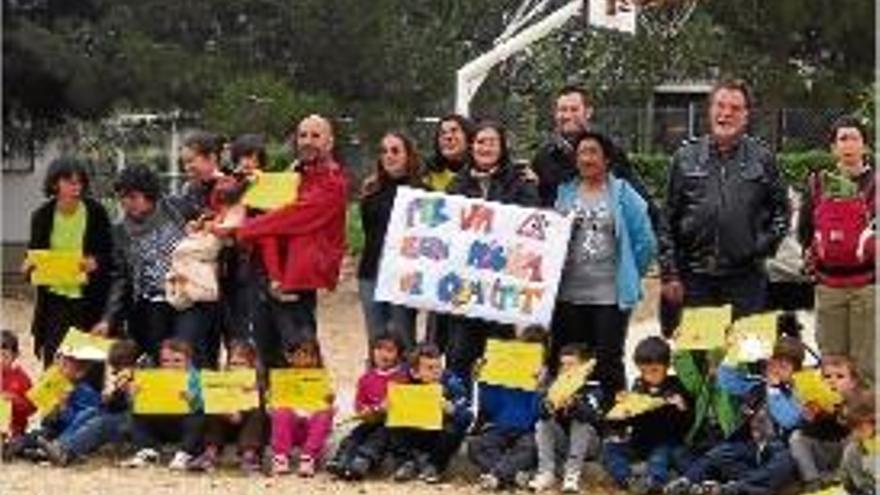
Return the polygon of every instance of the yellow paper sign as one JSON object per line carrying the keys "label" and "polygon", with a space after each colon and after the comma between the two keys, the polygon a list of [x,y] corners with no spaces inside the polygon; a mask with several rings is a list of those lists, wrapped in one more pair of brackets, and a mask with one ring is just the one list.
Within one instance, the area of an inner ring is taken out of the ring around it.
{"label": "yellow paper sign", "polygon": [[732,330],[728,337],[728,344],[727,359],[734,363],[743,363],[754,362],[769,358],[777,339],[777,312],[768,312],[752,315],[736,320],[733,324]]}
{"label": "yellow paper sign", "polygon": [[246,206],[261,210],[271,210],[295,202],[300,178],[299,174],[288,172],[265,172],[259,174],[244,195],[243,202]]}
{"label": "yellow paper sign", "polygon": [[27,394],[28,399],[32,402],[37,409],[37,414],[43,416],[49,413],[58,406],[61,402],[73,389],[73,384],[62,374],[60,369],[57,365],[53,365],[44,372],[37,383]]}
{"label": "yellow paper sign", "polygon": [[272,409],[288,408],[310,412],[315,412],[326,409],[330,406],[328,399],[333,394],[329,375],[325,369],[317,368],[315,369],[274,369],[270,371],[270,383],[269,404]]}
{"label": "yellow paper sign", "polygon": [[388,390],[388,414],[386,420],[386,426],[393,428],[411,428],[423,430],[441,430],[443,425],[443,413],[442,406],[443,402],[442,387],[438,384],[403,384],[391,383]]}
{"label": "yellow paper sign", "polygon": [[150,370],[136,370],[134,376],[134,413],[144,415],[180,415],[189,413],[190,409],[186,394],[188,389],[188,372],[183,370],[163,369],[152,369]]}
{"label": "yellow paper sign", "polygon": [[540,344],[515,341],[507,341],[491,339],[487,343],[485,355],[486,362],[480,372],[480,381],[487,384],[531,391],[536,390],[543,357],[543,349]]}
{"label": "yellow paper sign", "polygon": [[811,492],[804,495],[848,495],[848,493],[842,485],[834,485],[817,491]]}
{"label": "yellow paper sign", "polygon": [[680,326],[676,331],[675,346],[677,350],[710,350],[725,347],[726,331],[730,325],[732,317],[732,308],[729,304],[721,307],[693,307],[684,309]]}
{"label": "yellow paper sign", "polygon": [[71,326],[59,348],[61,354],[84,360],[97,361],[102,361],[106,360],[110,349],[114,341],[100,336],[84,332]]}
{"label": "yellow paper sign", "polygon": [[553,382],[547,392],[547,399],[554,410],[560,409],[585,383],[588,377],[592,372],[596,361],[591,359],[582,365],[576,367],[559,374]]}
{"label": "yellow paper sign", "polygon": [[10,400],[4,397],[0,396],[0,434],[11,433],[12,413],[12,404]]}
{"label": "yellow paper sign", "polygon": [[72,286],[84,284],[87,280],[86,276],[81,267],[82,253],[74,251],[34,250],[28,250],[27,258],[34,268],[30,276],[31,284],[35,286]]}
{"label": "yellow paper sign", "polygon": [[819,370],[815,369],[797,371],[792,377],[795,395],[802,404],[813,403],[822,410],[828,412],[833,412],[836,406],[844,400],[841,395],[830,387],[830,385],[823,379]]}
{"label": "yellow paper sign", "polygon": [[649,412],[659,408],[667,403],[662,398],[640,393],[629,392],[624,394],[621,398],[606,415],[607,419],[618,420],[629,419]]}
{"label": "yellow paper sign", "polygon": [[205,414],[229,414],[259,408],[259,399],[256,381],[256,370],[246,370],[212,371],[205,370],[201,372],[201,383]]}

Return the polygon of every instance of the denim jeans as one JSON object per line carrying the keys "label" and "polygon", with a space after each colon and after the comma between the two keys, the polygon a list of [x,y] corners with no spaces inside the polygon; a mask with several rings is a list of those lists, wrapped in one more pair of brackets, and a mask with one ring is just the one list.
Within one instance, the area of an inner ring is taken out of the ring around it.
{"label": "denim jeans", "polygon": [[307,340],[317,338],[317,322],[316,318],[317,298],[317,291],[303,291],[295,292],[299,299],[292,301],[281,301],[272,296],[266,287],[261,287],[258,292],[257,307],[255,313],[255,340],[260,359],[266,368],[286,366],[283,355],[283,350]]}
{"label": "denim jeans", "polygon": [[760,448],[754,442],[741,440],[722,442],[691,464],[684,475],[690,482],[699,483],[709,480],[733,484],[738,492],[749,495],[767,495],[779,493],[785,486],[797,479],[796,465],[787,447],[780,442],[773,441]]}
{"label": "denim jeans", "polygon": [[159,349],[162,341],[171,337],[177,337],[189,343],[193,349],[193,363],[197,368],[214,367],[217,361],[219,349],[219,329],[216,316],[218,307],[217,303],[197,303],[183,311],[178,311],[165,302],[141,301],[135,304],[128,321],[131,336],[142,350],[148,354],[156,364],[159,360]]}
{"label": "denim jeans", "polygon": [[733,308],[733,318],[737,318],[758,312],[764,309],[767,303],[767,289],[768,281],[766,273],[762,271],[755,271],[737,275],[725,276],[715,276],[703,274],[682,273],[682,280],[685,290],[684,306],[698,306],[731,304]]}
{"label": "denim jeans", "polygon": [[664,486],[669,479],[670,467],[679,467],[679,461],[684,455],[685,447],[681,445],[660,444],[642,452],[628,441],[605,441],[602,458],[604,467],[619,486],[624,487],[631,474],[631,462],[640,458],[645,458],[647,465],[647,474],[651,486],[658,488]]}
{"label": "denim jeans", "polygon": [[485,474],[492,474],[505,485],[509,485],[513,483],[518,472],[527,472],[533,470],[536,463],[536,450],[534,433],[530,431],[512,430],[504,430],[500,428],[490,428],[470,440],[468,444],[468,456],[479,467],[481,472]]}
{"label": "denim jeans", "polygon": [[103,412],[93,416],[75,431],[68,435],[64,435],[58,439],[61,448],[72,458],[84,457],[104,445],[121,442],[126,437],[126,433],[131,430],[131,416],[128,412],[112,413]]}
{"label": "denim jeans", "polygon": [[393,334],[398,337],[406,350],[412,349],[416,342],[416,321],[417,311],[411,308],[386,302],[375,301],[374,297],[376,286],[376,280],[358,279],[358,291],[368,334],[368,342],[372,342],[378,335]]}

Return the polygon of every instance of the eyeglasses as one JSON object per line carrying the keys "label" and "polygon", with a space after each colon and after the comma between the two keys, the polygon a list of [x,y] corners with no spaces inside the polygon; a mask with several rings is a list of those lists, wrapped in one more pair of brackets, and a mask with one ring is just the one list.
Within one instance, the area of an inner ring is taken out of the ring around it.
{"label": "eyeglasses", "polygon": [[384,147],[380,148],[380,153],[383,154],[397,155],[402,153],[403,152],[402,148],[393,146],[388,148]]}

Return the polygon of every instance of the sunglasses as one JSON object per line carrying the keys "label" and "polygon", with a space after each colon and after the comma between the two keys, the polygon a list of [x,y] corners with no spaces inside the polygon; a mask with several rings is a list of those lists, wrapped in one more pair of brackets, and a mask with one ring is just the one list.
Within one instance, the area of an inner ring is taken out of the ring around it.
{"label": "sunglasses", "polygon": [[403,149],[399,147],[393,146],[391,147],[381,147],[380,149],[380,153],[383,154],[397,155],[403,153]]}

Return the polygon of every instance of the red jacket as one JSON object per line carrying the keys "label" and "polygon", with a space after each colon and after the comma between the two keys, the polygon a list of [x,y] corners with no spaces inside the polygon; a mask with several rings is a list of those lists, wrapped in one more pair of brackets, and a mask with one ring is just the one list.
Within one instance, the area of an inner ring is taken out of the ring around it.
{"label": "red jacket", "polygon": [[23,434],[26,428],[29,416],[35,412],[36,408],[26,396],[32,385],[32,382],[24,370],[19,365],[13,365],[9,367],[0,368],[0,388],[6,397],[12,400],[12,409],[11,434],[15,436]]}
{"label": "red jacket", "polygon": [[346,248],[345,243],[347,180],[340,165],[329,159],[324,161],[307,164],[303,167],[296,202],[269,212],[247,221],[238,229],[237,236],[239,241],[257,244],[270,279],[280,282],[283,291],[335,288]]}

